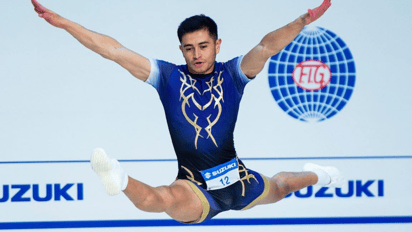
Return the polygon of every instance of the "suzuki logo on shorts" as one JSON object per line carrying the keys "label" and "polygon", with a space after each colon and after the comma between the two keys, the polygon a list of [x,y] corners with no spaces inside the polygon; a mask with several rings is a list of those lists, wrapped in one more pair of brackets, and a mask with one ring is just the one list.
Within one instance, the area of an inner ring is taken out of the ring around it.
{"label": "suzuki logo on shorts", "polygon": [[358,180],[349,180],[347,185],[342,188],[333,188],[323,187],[315,191],[314,190],[313,186],[310,186],[305,189],[300,190],[290,194],[285,197],[290,197],[293,195],[298,198],[309,198],[313,197],[318,198],[331,198],[336,197],[340,198],[363,197],[384,197],[384,180],[370,180],[366,181]]}
{"label": "suzuki logo on shorts", "polygon": [[76,184],[70,183],[65,185],[61,184],[48,184],[44,185],[34,184],[30,185],[30,184],[3,185],[0,192],[0,203],[11,202],[29,202],[34,201],[38,202],[59,201],[63,199],[67,201],[73,201],[75,200],[80,201],[84,199],[83,183],[78,183]]}
{"label": "suzuki logo on shorts", "polygon": [[232,164],[228,164],[228,165],[221,168],[217,170],[212,172],[212,175],[215,176],[216,176],[228,170],[230,170],[237,167],[237,163],[230,163]]}
{"label": "suzuki logo on shorts", "polygon": [[319,90],[323,88],[328,85],[331,79],[331,73],[330,69],[326,64],[321,61],[315,60],[306,60],[308,61],[303,61],[296,66],[293,72],[293,78],[295,83],[301,88],[305,90],[312,91]]}
{"label": "suzuki logo on shorts", "polygon": [[205,176],[208,180],[211,176],[211,175],[208,171],[205,175]]}

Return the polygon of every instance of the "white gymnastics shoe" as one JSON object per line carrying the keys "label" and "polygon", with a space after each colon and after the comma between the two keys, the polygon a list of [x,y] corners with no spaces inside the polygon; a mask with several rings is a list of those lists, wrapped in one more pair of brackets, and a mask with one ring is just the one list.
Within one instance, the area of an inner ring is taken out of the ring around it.
{"label": "white gymnastics shoe", "polygon": [[101,180],[104,186],[107,193],[112,196],[118,194],[127,187],[128,177],[121,167],[119,161],[113,158],[111,160],[106,154],[104,150],[100,148],[93,149],[93,151],[90,162],[93,170],[97,173]]}
{"label": "white gymnastics shoe", "polygon": [[316,164],[310,163],[306,163],[303,168],[303,171],[308,171],[313,172],[318,175],[318,182],[317,184],[322,186],[329,187],[334,187],[339,188],[343,186],[345,179],[343,175],[337,168],[330,166],[321,166]]}

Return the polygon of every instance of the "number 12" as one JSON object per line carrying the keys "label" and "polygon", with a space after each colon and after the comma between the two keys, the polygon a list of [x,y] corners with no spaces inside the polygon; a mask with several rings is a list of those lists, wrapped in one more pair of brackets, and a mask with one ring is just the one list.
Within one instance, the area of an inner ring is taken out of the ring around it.
{"label": "number 12", "polygon": [[223,180],[223,178],[219,180],[221,181],[219,182],[221,182],[223,186],[225,186],[229,184],[230,184],[229,179],[228,175],[227,177],[226,175]]}

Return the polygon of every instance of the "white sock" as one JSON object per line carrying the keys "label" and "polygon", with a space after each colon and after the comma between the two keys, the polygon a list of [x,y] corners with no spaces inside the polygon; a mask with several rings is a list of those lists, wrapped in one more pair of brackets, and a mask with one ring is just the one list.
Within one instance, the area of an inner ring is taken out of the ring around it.
{"label": "white sock", "polygon": [[126,188],[128,184],[128,176],[123,170],[123,174],[121,178],[121,189],[123,192]]}
{"label": "white sock", "polygon": [[312,169],[314,170],[309,170],[314,173],[318,176],[318,182],[315,184],[318,185],[323,186],[328,185],[331,181],[331,179],[327,172],[321,169]]}
{"label": "white sock", "polygon": [[128,184],[128,176],[124,170],[121,166],[117,159],[113,159],[115,158],[111,159],[111,171],[118,172],[119,172],[120,182],[120,186],[122,191],[124,191],[126,188]]}

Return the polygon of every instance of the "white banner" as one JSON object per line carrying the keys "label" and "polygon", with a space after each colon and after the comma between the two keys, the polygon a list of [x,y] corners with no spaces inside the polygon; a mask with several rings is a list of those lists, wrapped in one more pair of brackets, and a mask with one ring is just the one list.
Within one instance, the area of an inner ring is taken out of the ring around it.
{"label": "white banner", "polygon": [[[216,218],[230,218],[234,219],[245,218],[257,219],[262,218],[318,218],[341,217],[388,217],[412,215],[412,203],[409,199],[412,186],[410,179],[412,171],[407,168],[412,165],[412,158],[349,159],[307,160],[296,159],[288,160],[266,159],[254,159],[245,161],[247,167],[258,171],[267,176],[271,176],[282,171],[300,171],[305,162],[314,162],[324,165],[332,165],[339,168],[346,176],[346,184],[341,188],[337,189],[312,186],[294,193],[290,196],[276,204],[256,207],[246,211],[230,211],[219,214]],[[1,217],[3,222],[16,222],[73,221],[171,219],[165,214],[156,214],[143,212],[135,208],[133,204],[122,194],[112,197],[108,196],[105,192],[99,178],[94,173],[87,162],[77,163],[43,163],[21,164],[1,164],[0,176],[14,176],[13,180],[2,181],[0,195],[0,206],[4,215]],[[173,181],[176,173],[176,162],[172,161],[135,161],[120,163],[129,175],[146,183],[153,186],[168,185]],[[25,170],[23,175],[20,170]]]}
{"label": "white banner", "polygon": [[[277,57],[272,57],[263,70],[245,89],[234,136],[237,152],[248,167],[269,176],[281,171],[300,171],[305,162],[336,166],[346,174],[347,182],[341,190],[312,187],[304,189],[273,205],[259,206],[247,211],[222,213],[209,223],[217,223],[215,230],[260,231],[375,231],[412,231],[411,171],[412,103],[410,65],[412,50],[411,1],[333,0],[331,8]],[[192,231],[194,227],[172,227],[179,225],[164,214],[149,214],[136,209],[123,194],[113,197],[107,196],[98,177],[93,173],[87,160],[93,148],[103,147],[110,156],[129,161],[120,163],[130,175],[153,186],[168,185],[176,178],[177,166],[175,156],[162,106],[155,89],[132,76],[117,64],[91,52],[65,31],[54,28],[36,14],[30,1],[9,1],[1,3],[0,40],[2,47],[0,54],[0,229],[65,229],[87,228],[91,231],[100,231],[100,227],[113,227],[127,231],[137,226],[149,226],[151,231],[165,230],[159,225],[182,231]],[[323,1],[294,0],[290,1],[259,0],[253,1],[211,0],[206,3],[186,0],[172,1],[123,1],[107,0],[69,1],[37,0],[43,5],[86,28],[112,37],[128,48],[146,57],[164,60],[178,64],[184,63],[176,32],[178,25],[186,18],[196,14],[207,14],[217,22],[223,43],[217,61],[226,61],[248,52],[269,32],[286,25]],[[196,227],[196,231],[207,231],[211,227]]]}

